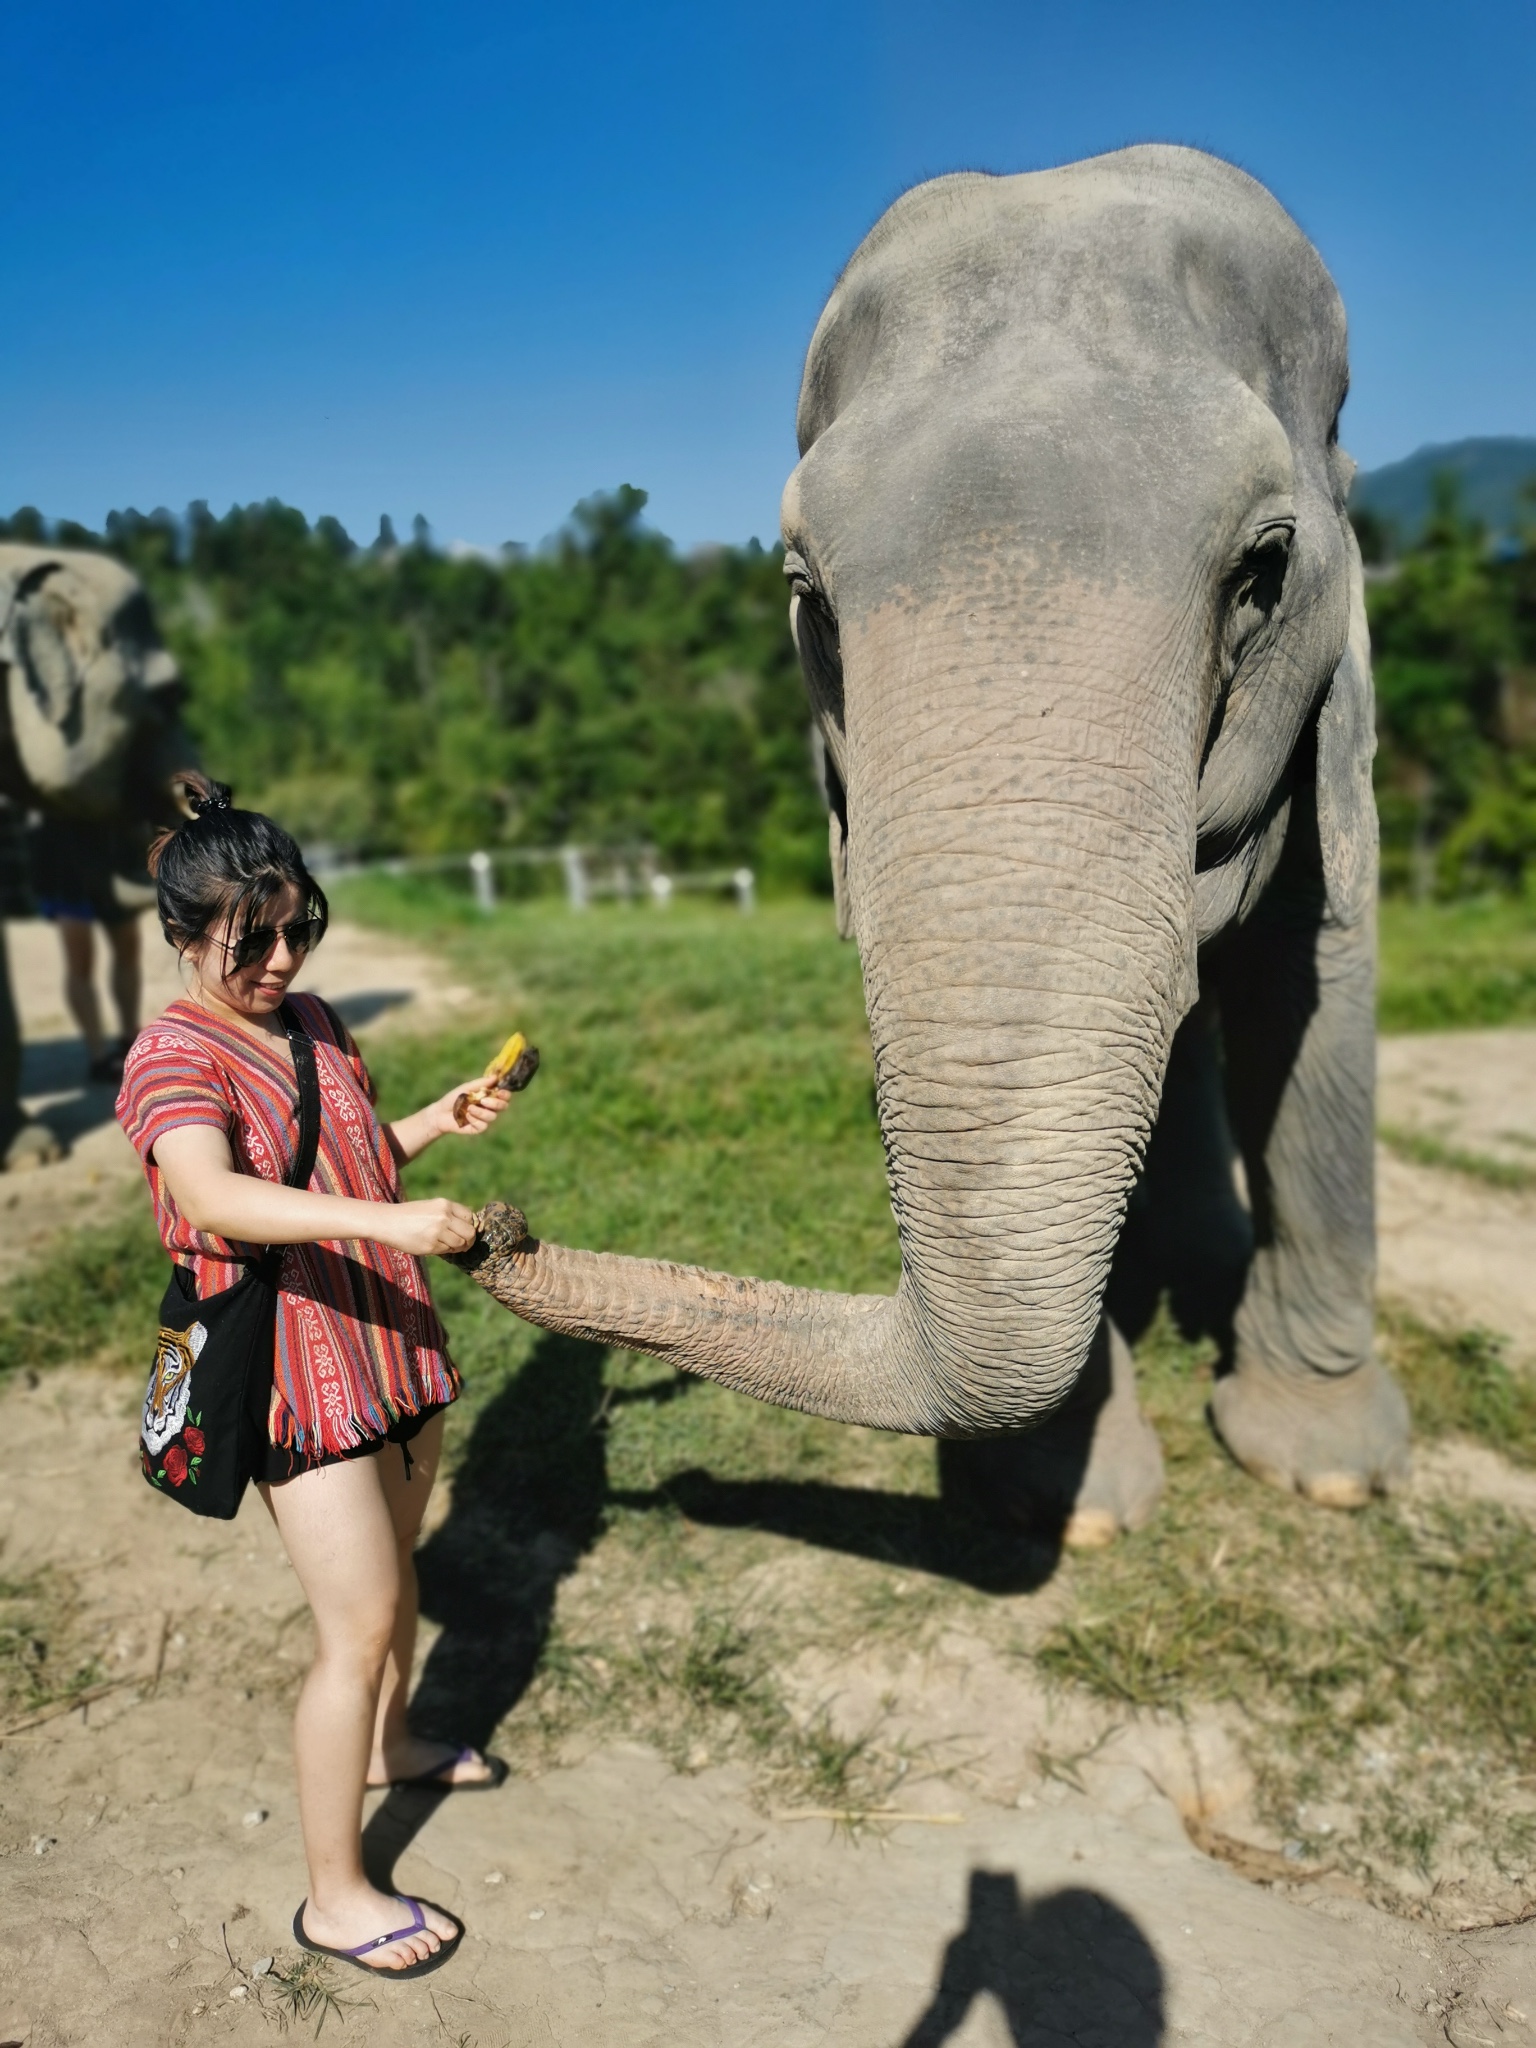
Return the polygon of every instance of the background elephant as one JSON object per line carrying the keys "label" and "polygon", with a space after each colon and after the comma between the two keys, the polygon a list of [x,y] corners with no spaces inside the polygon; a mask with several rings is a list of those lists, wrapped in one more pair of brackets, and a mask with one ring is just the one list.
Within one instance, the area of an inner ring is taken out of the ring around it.
{"label": "background elephant", "polygon": [[[1115,1289],[1132,1307],[1149,1270],[1216,1264],[1236,1331],[1212,1407],[1222,1438],[1250,1471],[1327,1503],[1357,1504],[1404,1469],[1407,1410],[1372,1353],[1375,816],[1371,790],[1373,708],[1359,557],[1343,507],[1354,468],[1336,440],[1348,375],[1343,308],[1318,255],[1273,198],[1242,172],[1195,151],[1142,146],[1047,173],[939,178],[904,195],[867,236],[836,286],[809,347],[783,519],[793,627],[826,751],[838,922],[859,942],[903,1276],[895,1297],[844,1297],[536,1243],[513,1211],[487,1215],[481,1281],[519,1315],[564,1331],[653,1352],[762,1398],[869,1425],[956,1438],[1031,1432],[983,1455],[1014,1511],[1093,1542],[1146,1517],[1162,1485],[1158,1446],[1137,1408],[1128,1350],[1103,1308],[1132,1193],[1148,1160]],[[1253,1233],[1231,1196],[1229,1119],[1246,1167]]]}
{"label": "background elephant", "polygon": [[[42,811],[67,826],[111,828],[122,847],[120,887],[125,900],[142,906],[152,901],[142,856],[154,826],[177,818],[173,787],[178,772],[195,763],[196,752],[180,721],[184,690],[175,661],[160,640],[146,595],[136,578],[110,556],[0,543],[0,828],[12,866],[10,909],[20,908],[20,829],[28,813]],[[58,1146],[45,1126],[26,1122],[19,1103],[20,1041],[6,962],[0,953],[0,1160],[7,1169],[56,1156]]]}

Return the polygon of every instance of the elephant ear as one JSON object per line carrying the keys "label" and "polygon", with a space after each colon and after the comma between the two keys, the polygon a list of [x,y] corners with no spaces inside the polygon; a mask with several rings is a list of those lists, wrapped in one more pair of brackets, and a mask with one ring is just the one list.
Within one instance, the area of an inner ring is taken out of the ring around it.
{"label": "elephant ear", "polygon": [[13,585],[4,623],[3,656],[6,665],[7,707],[13,744],[34,790],[53,796],[69,784],[71,749],[79,742],[82,719],[81,685],[73,650],[59,613],[74,614],[69,606],[49,603],[64,564],[48,559],[29,568]]}
{"label": "elephant ear", "polygon": [[1352,927],[1364,916],[1374,896],[1379,852],[1379,829],[1372,782],[1372,763],[1376,747],[1374,696],[1360,552],[1353,533],[1346,523],[1350,586],[1348,640],[1320,710],[1317,728],[1317,820],[1328,905],[1335,922]]}
{"label": "elephant ear", "polygon": [[[32,564],[6,589],[3,620],[0,624],[0,674],[4,681],[6,719],[10,742],[28,785],[28,797],[54,789],[65,750],[54,700],[60,697],[64,711],[68,709],[70,673],[66,650],[56,635],[38,634],[38,593],[60,566],[55,560]],[[37,657],[39,637],[47,641],[40,673]]]}
{"label": "elephant ear", "polygon": [[4,669],[5,709],[16,756],[35,796],[89,813],[112,808],[120,794],[122,760],[136,710],[137,685],[120,664],[102,668],[103,620],[96,578],[83,575],[66,554],[31,565],[8,592],[0,625],[0,662]]}

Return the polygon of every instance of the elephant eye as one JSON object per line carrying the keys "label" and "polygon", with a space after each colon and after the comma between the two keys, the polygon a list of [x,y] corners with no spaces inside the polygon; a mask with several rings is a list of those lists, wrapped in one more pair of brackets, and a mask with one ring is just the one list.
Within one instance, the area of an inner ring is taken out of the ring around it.
{"label": "elephant eye", "polygon": [[783,573],[793,595],[807,602],[830,621],[832,615],[830,606],[807,563],[801,555],[792,549],[786,549],[783,559]]}
{"label": "elephant eye", "polygon": [[808,692],[818,716],[841,730],[844,722],[843,676],[836,618],[804,559],[792,550],[786,550],[783,567],[791,592],[795,636]]}
{"label": "elephant eye", "polygon": [[1253,636],[1270,620],[1281,599],[1294,530],[1288,525],[1276,525],[1263,530],[1245,551],[1229,580],[1224,634],[1228,674]]}

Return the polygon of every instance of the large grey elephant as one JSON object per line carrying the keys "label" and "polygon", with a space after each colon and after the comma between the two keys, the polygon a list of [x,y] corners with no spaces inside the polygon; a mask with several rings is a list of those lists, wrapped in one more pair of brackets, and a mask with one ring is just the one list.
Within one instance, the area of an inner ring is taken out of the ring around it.
{"label": "large grey elephant", "polygon": [[[1047,173],[946,176],[907,192],[868,234],[833,291],[810,344],[797,417],[801,457],[782,502],[793,625],[828,758],[838,918],[860,947],[903,1277],[894,1297],[851,1297],[540,1244],[511,1210],[486,1212],[478,1278],[530,1321],[655,1354],[763,1399],[866,1425],[960,1439],[1007,1433],[1001,1465],[1019,1514],[1057,1518],[1070,1541],[1101,1541],[1150,1514],[1162,1482],[1157,1444],[1137,1408],[1128,1350],[1103,1306],[1134,1190],[1133,1233],[1178,1264],[1210,1255],[1235,1298],[1235,1333],[1212,1406],[1224,1442],[1250,1472],[1326,1504],[1357,1505],[1404,1471],[1409,1430],[1403,1397],[1373,1355],[1374,716],[1359,558],[1344,509],[1353,467],[1336,438],[1348,378],[1344,312],[1321,259],[1273,197],[1241,171],[1190,149],[1140,146]],[[1227,1116],[1242,1154],[1253,1223],[1235,1216]]]}
{"label": "large grey elephant", "polygon": [[[120,827],[126,853],[120,887],[131,892],[145,877],[132,871],[127,849],[146,845],[152,825],[176,819],[175,778],[198,758],[180,717],[185,690],[175,661],[163,644],[142,585],[124,566],[104,554],[0,543],[0,827],[12,841],[25,813],[44,810],[67,821]],[[19,1103],[20,1041],[4,949],[0,939],[0,1168],[30,1165],[57,1155],[58,1145],[45,1126],[26,1120]]]}

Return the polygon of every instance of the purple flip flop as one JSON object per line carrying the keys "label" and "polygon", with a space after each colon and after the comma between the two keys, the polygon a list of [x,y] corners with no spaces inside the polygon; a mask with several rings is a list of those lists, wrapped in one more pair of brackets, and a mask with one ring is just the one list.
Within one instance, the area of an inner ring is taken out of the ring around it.
{"label": "purple flip flop", "polygon": [[452,1937],[441,1941],[441,1946],[425,1958],[400,1968],[373,1966],[362,1959],[368,1955],[427,1927],[421,1899],[401,1897],[396,1901],[402,1906],[410,1905],[413,1918],[408,1926],[379,1936],[350,1949],[335,1948],[314,1942],[305,1933],[303,1922],[307,1899],[302,1901],[293,1918],[292,1931],[296,1942],[308,1952],[331,1959],[344,1961],[376,1978],[400,1980],[422,1976],[439,1968],[453,1956],[463,1938],[464,1926],[451,1914],[446,1914],[458,1930]]}
{"label": "purple flip flop", "polygon": [[[502,1758],[484,1755],[472,1745],[466,1745],[457,1753],[429,1771],[413,1776],[390,1780],[391,1789],[427,1789],[448,1792],[482,1791],[496,1789],[505,1781],[510,1768]],[[486,1779],[454,1782],[443,1776],[460,1764],[475,1759],[483,1760],[491,1774]]]}

